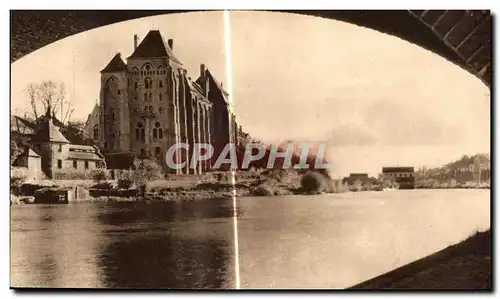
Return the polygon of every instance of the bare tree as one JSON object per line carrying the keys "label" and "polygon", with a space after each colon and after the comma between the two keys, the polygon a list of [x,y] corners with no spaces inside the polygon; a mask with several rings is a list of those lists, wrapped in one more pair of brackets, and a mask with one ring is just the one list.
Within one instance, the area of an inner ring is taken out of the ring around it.
{"label": "bare tree", "polygon": [[30,99],[30,108],[34,118],[39,119],[47,110],[50,106],[51,110],[52,116],[58,118],[62,123],[66,123],[70,118],[74,110],[71,101],[65,99],[66,92],[64,83],[59,83],[49,80],[50,81],[45,81],[38,84],[30,84],[27,89],[27,93]]}

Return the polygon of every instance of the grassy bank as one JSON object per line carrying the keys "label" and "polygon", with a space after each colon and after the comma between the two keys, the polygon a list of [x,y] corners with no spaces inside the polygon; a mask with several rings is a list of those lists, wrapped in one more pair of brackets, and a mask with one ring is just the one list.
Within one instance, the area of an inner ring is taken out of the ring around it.
{"label": "grassy bank", "polygon": [[433,254],[392,271],[364,282],[352,287],[351,289],[413,289],[432,290],[436,289],[457,290],[491,290],[491,271],[492,267],[491,260],[491,230],[484,232],[479,232],[465,240]]}

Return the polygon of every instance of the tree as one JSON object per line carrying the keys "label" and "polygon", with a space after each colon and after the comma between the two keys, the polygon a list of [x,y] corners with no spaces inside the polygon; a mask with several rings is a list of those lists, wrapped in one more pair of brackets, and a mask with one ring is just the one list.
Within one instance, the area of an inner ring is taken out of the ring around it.
{"label": "tree", "polygon": [[78,144],[88,144],[87,139],[89,139],[84,136],[83,126],[84,128],[85,123],[81,121],[68,121],[66,126],[61,130],[71,143]]}
{"label": "tree", "polygon": [[22,150],[18,145],[17,142],[12,139],[11,140],[10,155],[11,159],[10,161],[11,167],[17,156],[19,156],[21,154]]}
{"label": "tree", "polygon": [[322,191],[323,191],[324,186],[325,182],[325,177],[321,174],[317,172],[311,171],[310,171],[301,177],[301,185],[303,190],[308,193],[318,193]]}
{"label": "tree", "polygon": [[394,177],[382,174],[379,174],[378,179],[382,184],[383,187],[392,188],[396,188],[398,187],[398,183],[397,183],[395,178]]}
{"label": "tree", "polygon": [[140,190],[143,195],[145,193],[146,185],[148,181],[159,179],[163,177],[163,172],[161,166],[156,162],[152,160],[146,159],[141,159],[134,162],[134,170],[132,176],[132,178],[135,184]]}
{"label": "tree", "polygon": [[50,106],[52,116],[58,118],[62,123],[66,123],[70,118],[74,110],[71,101],[65,99],[66,92],[64,83],[59,83],[49,80],[50,81],[45,81],[38,84],[30,84],[27,88],[27,93],[30,99],[30,104],[31,112],[37,121],[47,110]]}
{"label": "tree", "polygon": [[477,184],[479,184],[481,181],[481,160],[479,156],[480,155],[477,155],[474,160],[474,171]]}

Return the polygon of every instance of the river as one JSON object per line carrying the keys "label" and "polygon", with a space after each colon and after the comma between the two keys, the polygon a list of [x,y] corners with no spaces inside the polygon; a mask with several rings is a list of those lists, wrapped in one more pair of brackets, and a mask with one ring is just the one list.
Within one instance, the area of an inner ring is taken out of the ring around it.
{"label": "river", "polygon": [[[236,266],[239,270],[240,286],[244,288],[345,288],[401,266],[464,239],[477,230],[487,230],[490,226],[490,190],[402,190],[386,192],[366,192],[310,196],[250,197],[237,199],[237,218],[238,238],[234,239],[233,203],[231,199],[221,199],[178,203],[168,202],[49,205],[12,205],[11,210],[11,287],[171,288],[234,288],[236,284]],[[236,240],[238,244],[238,260],[235,253]]]}

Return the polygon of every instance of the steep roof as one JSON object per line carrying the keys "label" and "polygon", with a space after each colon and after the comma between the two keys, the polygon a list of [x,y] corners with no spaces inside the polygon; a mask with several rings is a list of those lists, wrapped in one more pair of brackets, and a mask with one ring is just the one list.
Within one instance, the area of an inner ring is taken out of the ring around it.
{"label": "steep roof", "polygon": [[41,157],[40,155],[31,148],[28,148],[27,153],[28,157],[33,157],[37,158]]}
{"label": "steep roof", "polygon": [[31,148],[27,146],[24,146],[23,149],[22,153],[18,155],[15,157],[12,165],[15,166],[20,166],[19,163],[20,165],[21,158],[28,157],[41,158],[41,157],[36,151]]}
{"label": "steep roof", "polygon": [[199,84],[193,81],[188,77],[184,77],[187,85],[191,91],[196,93],[200,99],[206,102],[207,103],[211,104],[211,102],[205,97],[203,89],[201,88]]}
{"label": "steep roof", "polygon": [[180,64],[182,64],[179,59],[174,56],[173,51],[169,46],[167,46],[159,30],[150,30],[143,40],[140,43],[132,54],[129,58],[148,58],[167,57]]}
{"label": "steep roof", "polygon": [[119,53],[117,53],[111,60],[106,67],[102,70],[100,71],[103,73],[118,72],[126,70],[127,68],[126,64],[124,62],[121,58],[121,54]]}
{"label": "steep roof", "polygon": [[94,152],[83,152],[73,151],[69,151],[68,155],[68,159],[83,160],[92,160],[99,161],[104,160],[104,159]]}
{"label": "steep roof", "polygon": [[69,143],[69,142],[63,135],[60,131],[58,127],[57,127],[53,124],[52,119],[48,119],[41,122],[36,132],[34,138],[33,136],[32,141],[39,142],[50,142]]}
{"label": "steep roof", "polygon": [[20,117],[16,116],[11,116],[11,131],[17,132],[21,134],[27,134],[29,135],[34,134],[36,126],[32,123]]}
{"label": "steep roof", "polygon": [[98,104],[96,103],[94,106],[94,107],[91,112],[87,117],[85,124],[84,128],[85,127],[87,126],[91,118],[96,117],[98,117],[100,110],[100,108]]}
{"label": "steep roof", "polygon": [[[208,69],[205,72],[205,76],[210,80],[211,80],[213,84],[210,86],[216,86],[218,90],[221,94],[223,98],[226,103],[229,103],[228,99],[228,95],[229,95],[224,89],[222,85]],[[202,86],[202,80],[201,75],[195,82],[201,86]]]}

